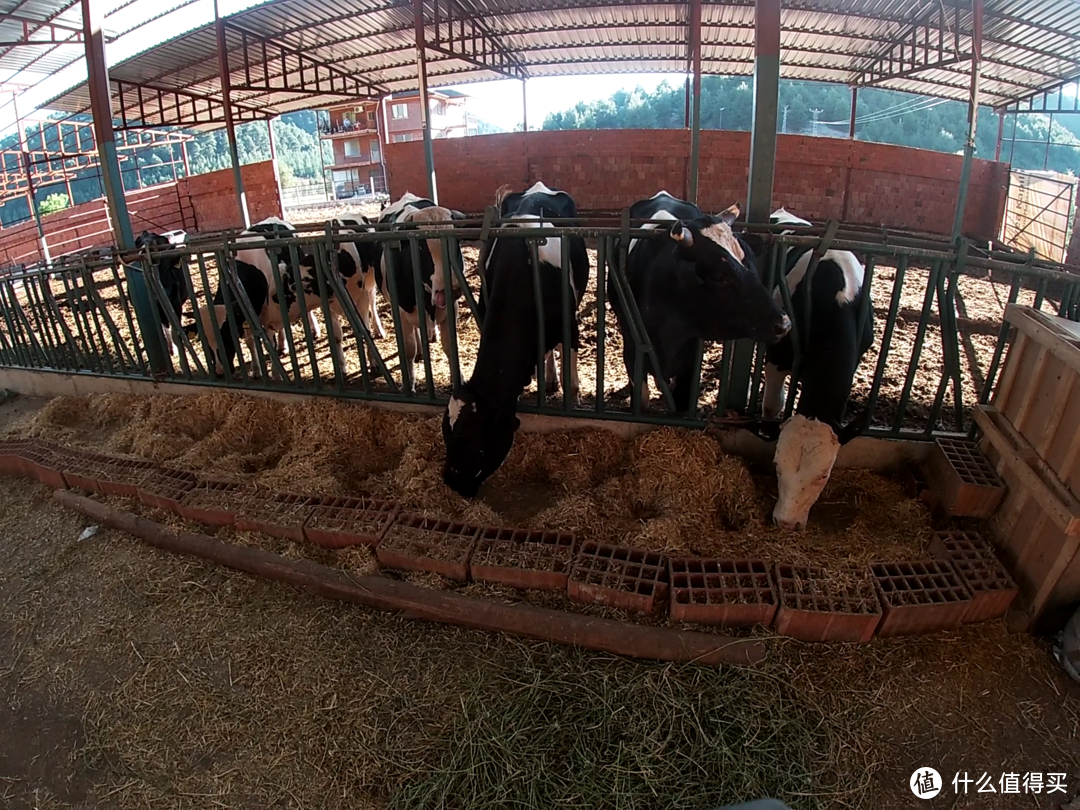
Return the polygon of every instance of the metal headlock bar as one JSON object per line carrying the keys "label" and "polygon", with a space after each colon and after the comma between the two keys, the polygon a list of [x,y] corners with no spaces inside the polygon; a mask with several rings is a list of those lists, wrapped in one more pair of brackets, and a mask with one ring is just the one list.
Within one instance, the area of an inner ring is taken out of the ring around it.
{"label": "metal headlock bar", "polygon": [[[119,378],[169,380],[227,388],[303,392],[362,400],[442,404],[471,371],[463,362],[479,334],[478,302],[489,295],[481,266],[467,269],[458,259],[461,245],[480,245],[482,256],[496,239],[525,239],[531,266],[529,288],[537,315],[535,396],[526,389],[518,405],[522,412],[700,427],[735,402],[745,417],[755,416],[762,401],[764,347],[697,343],[689,412],[677,414],[669,380],[664,378],[660,353],[647,330],[626,273],[630,240],[666,238],[667,228],[646,228],[624,211],[616,218],[508,222],[491,207],[480,217],[459,222],[376,225],[358,234],[332,223],[297,227],[296,237],[268,239],[259,244],[271,254],[270,303],[258,314],[235,269],[240,230],[191,237],[187,244],[125,253],[108,249],[0,272],[0,366]],[[860,335],[874,305],[875,349],[864,358],[866,385],[853,392],[853,406],[875,415],[870,435],[919,439],[971,430],[970,405],[989,401],[1011,333],[1003,319],[982,326],[996,337],[993,353],[984,361],[967,357],[961,346],[962,278],[1009,284],[1008,302],[1024,301],[1053,314],[1080,320],[1080,269],[960,241],[956,242],[828,222],[822,227],[746,226],[767,239],[759,275],[790,315],[795,310],[785,271],[788,248],[809,247],[813,251],[803,280],[808,302],[816,271],[827,250],[851,250],[865,265],[864,284],[876,297],[864,296],[857,316]],[[342,245],[377,243],[386,275],[378,299],[395,333],[380,341],[372,334],[337,265]],[[563,394],[548,396],[544,306],[562,309],[559,365]],[[421,273],[422,250],[438,241],[447,307],[433,322],[427,308],[433,284]],[[571,274],[569,237],[584,237],[591,251],[589,291],[579,308]],[[547,239],[558,239],[562,269],[557,296],[546,301],[539,247]],[[406,337],[398,289],[402,259],[407,256],[419,305],[410,319],[417,332]],[[157,270],[159,261],[179,256],[178,281],[186,293],[183,317],[177,317]],[[797,391],[811,323],[808,309],[792,320],[795,366],[788,390]],[[251,339],[250,348],[238,344],[238,368],[219,361],[213,347],[224,347],[223,332],[239,335],[241,326]],[[575,321],[580,335],[581,404],[568,396],[575,371],[571,347]],[[136,276],[149,307],[140,320],[127,285]],[[622,329],[610,330],[608,284],[621,303]],[[303,253],[314,257],[314,283],[305,294],[299,260]],[[196,311],[211,306],[220,288],[224,319],[194,317]],[[641,382],[654,381],[660,400],[643,401]],[[342,320],[340,354],[329,347],[337,319]],[[168,360],[163,373],[148,362],[163,350]],[[284,335],[271,336],[268,326],[280,318]],[[313,320],[323,321],[325,337],[315,338]],[[284,294],[290,285],[298,293],[291,307]],[[796,408],[796,396],[787,397],[785,414]],[[165,326],[172,335],[176,348],[165,345]],[[422,363],[405,355],[414,344]],[[904,304],[921,296],[921,307],[904,308]],[[244,371],[247,363],[261,372],[257,378]]]}

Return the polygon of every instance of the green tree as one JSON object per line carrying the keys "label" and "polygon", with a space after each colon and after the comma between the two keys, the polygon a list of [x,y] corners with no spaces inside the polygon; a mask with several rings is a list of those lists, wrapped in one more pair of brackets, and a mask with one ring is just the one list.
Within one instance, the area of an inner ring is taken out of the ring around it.
{"label": "green tree", "polygon": [[51,214],[68,208],[70,204],[70,200],[67,194],[56,193],[48,195],[45,200],[40,203],[39,210],[41,215]]}

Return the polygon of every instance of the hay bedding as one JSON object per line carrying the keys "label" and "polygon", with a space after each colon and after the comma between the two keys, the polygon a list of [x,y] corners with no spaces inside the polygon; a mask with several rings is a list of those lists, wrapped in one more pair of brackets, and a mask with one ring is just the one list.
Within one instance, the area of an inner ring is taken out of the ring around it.
{"label": "hay bedding", "polygon": [[770,521],[776,486],[773,474],[754,474],[742,459],[723,454],[715,440],[704,434],[664,427],[627,441],[599,428],[545,435],[520,433],[505,464],[488,482],[483,500],[466,501],[441,483],[441,417],[420,417],[326,399],[290,405],[221,391],[188,397],[112,395],[54,399],[29,422],[28,434],[63,443],[137,456],[211,477],[242,481],[273,489],[315,495],[360,495],[397,499],[406,508],[429,517],[577,533],[582,538],[686,555],[763,558],[768,561],[836,567],[923,556],[932,530],[924,505],[907,497],[899,483],[862,470],[837,470],[813,511],[808,530],[794,535],[775,528]]}

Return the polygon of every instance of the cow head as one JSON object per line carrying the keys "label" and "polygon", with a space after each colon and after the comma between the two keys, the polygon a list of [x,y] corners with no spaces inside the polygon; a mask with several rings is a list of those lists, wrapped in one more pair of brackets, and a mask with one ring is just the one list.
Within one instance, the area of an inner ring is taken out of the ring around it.
{"label": "cow head", "polygon": [[695,330],[702,339],[719,341],[748,338],[768,344],[777,343],[790,329],[790,321],[758,278],[753,255],[748,246],[730,229],[740,211],[735,205],[720,214],[686,222],[677,219],[671,226],[670,237],[676,242],[678,258],[693,265],[693,273],[680,273],[680,298],[687,302]]}
{"label": "cow head", "polygon": [[443,416],[442,429],[446,452],[443,475],[443,483],[464,497],[475,497],[484,481],[501,466],[513,445],[514,435],[520,426],[520,421],[512,410],[493,408],[477,397],[466,382],[455,391]]}
{"label": "cow head", "polygon": [[800,415],[794,415],[783,424],[775,449],[774,460],[777,472],[779,493],[777,503],[773,511],[773,521],[783,529],[794,530],[805,528],[810,509],[816,502],[828,481],[841,446],[860,434],[866,428],[866,420],[856,420],[844,428]]}

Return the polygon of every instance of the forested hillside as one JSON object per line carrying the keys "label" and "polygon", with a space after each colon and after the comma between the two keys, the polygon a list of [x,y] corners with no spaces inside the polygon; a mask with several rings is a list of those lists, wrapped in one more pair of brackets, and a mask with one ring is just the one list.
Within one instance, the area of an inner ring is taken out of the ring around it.
{"label": "forested hillside", "polygon": [[[967,131],[967,108],[966,104],[883,90],[867,88],[859,92],[856,133],[858,139],[955,153],[962,151]],[[684,87],[663,83],[652,94],[641,89],[619,91],[606,100],[579,104],[567,110],[547,116],[542,129],[645,128],[678,128],[684,126]],[[783,132],[847,136],[851,94],[846,86],[804,82],[784,81],[780,88],[780,123]],[[751,81],[743,77],[703,77],[701,125],[706,129],[750,130],[753,94]],[[1048,169],[1080,175],[1080,116],[1060,116],[1053,123],[1053,144],[1049,149]],[[1040,115],[1024,115],[1017,121],[1014,163],[1017,168],[1042,169],[1046,158],[1047,117]],[[999,119],[989,108],[980,109],[977,134],[977,156],[993,159]],[[1007,118],[1002,159],[1009,160],[1013,121]]]}

